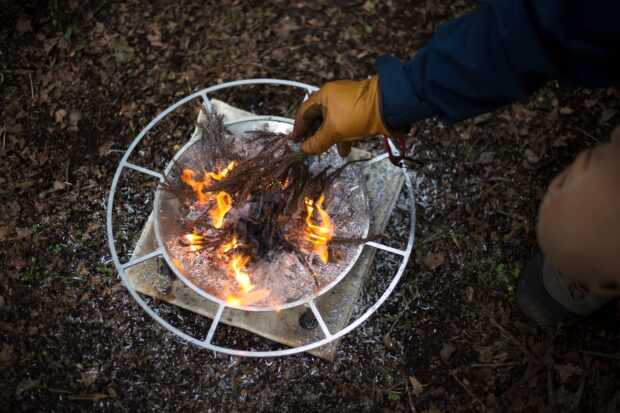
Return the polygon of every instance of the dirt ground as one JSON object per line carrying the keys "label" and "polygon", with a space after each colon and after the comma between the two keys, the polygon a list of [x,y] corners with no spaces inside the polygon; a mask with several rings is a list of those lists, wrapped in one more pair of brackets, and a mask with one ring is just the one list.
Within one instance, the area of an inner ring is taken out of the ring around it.
{"label": "dirt ground", "polygon": [[[318,85],[337,78],[361,79],[373,73],[373,59],[386,52],[407,61],[430,37],[438,25],[476,6],[470,1],[209,1],[40,1],[26,2],[0,0],[0,269],[0,410],[5,411],[450,411],[618,411],[620,403],[620,367],[617,299],[594,316],[560,328],[538,328],[519,314],[513,291],[516,276],[537,249],[535,238],[536,210],[547,183],[583,149],[606,139],[618,121],[618,89],[590,91],[552,83],[527,100],[487,115],[449,127],[430,120],[413,127],[417,157],[425,166],[416,179],[417,221],[415,253],[397,290],[375,316],[344,339],[333,363],[304,354],[279,359],[242,359],[214,354],[184,342],[160,328],[135,304],[117,277],[104,233],[106,199],[115,169],[130,141],[159,111],[191,92],[220,82],[255,77],[287,78]],[[166,131],[177,138],[192,128],[190,123]],[[244,104],[256,100],[251,91],[236,98]],[[377,141],[365,146],[381,151]]]}

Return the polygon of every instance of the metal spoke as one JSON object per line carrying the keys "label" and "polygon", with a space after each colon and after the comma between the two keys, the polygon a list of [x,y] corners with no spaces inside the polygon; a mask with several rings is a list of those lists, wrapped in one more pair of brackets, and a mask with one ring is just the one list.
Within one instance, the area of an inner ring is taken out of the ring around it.
{"label": "metal spoke", "polygon": [[125,269],[136,265],[153,258],[163,254],[163,252],[160,248],[150,253],[144,255],[138,258],[129,261],[124,264],[122,264],[122,268]]}
{"label": "metal spoke", "polygon": [[157,178],[161,181],[163,182],[164,181],[164,177],[162,174],[152,170],[134,164],[129,162],[126,162],[122,165],[128,168],[133,169],[139,172],[150,175]]}
{"label": "metal spoke", "polygon": [[380,249],[405,257],[408,254],[407,251],[402,250],[395,248],[379,243],[373,242],[374,241],[370,241],[365,244],[366,245]]}
{"label": "metal spoke", "polygon": [[388,154],[384,152],[384,154],[374,157],[366,161],[362,162],[359,164],[359,168],[365,168],[370,166],[387,158],[388,158]]}
{"label": "metal spoke", "polygon": [[224,310],[226,306],[222,304],[220,304],[216,313],[214,317],[206,338],[203,343],[206,344],[210,344],[215,333],[217,326],[218,325]]}
{"label": "metal spoke", "polygon": [[324,334],[326,338],[331,338],[332,336],[326,324],[319,311],[314,302],[314,300],[310,300],[312,301],[309,301],[309,305]]}
{"label": "metal spoke", "polygon": [[201,96],[205,105],[210,112],[213,110],[212,105],[208,97],[206,92],[204,93],[202,93]]}

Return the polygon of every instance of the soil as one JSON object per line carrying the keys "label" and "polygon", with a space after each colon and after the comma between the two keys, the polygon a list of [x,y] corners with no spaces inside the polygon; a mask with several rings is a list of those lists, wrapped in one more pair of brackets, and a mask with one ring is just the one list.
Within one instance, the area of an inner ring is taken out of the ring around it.
{"label": "soil", "polygon": [[[535,229],[537,206],[550,179],[569,164],[580,150],[606,140],[618,121],[618,89],[586,90],[551,82],[533,96],[494,113],[448,127],[431,120],[414,125],[415,157],[425,165],[416,177],[417,225],[415,251],[401,284],[378,313],[343,340],[333,363],[304,354],[280,359],[245,359],[216,355],[183,342],[158,326],[136,305],[118,279],[110,256],[104,231],[106,200],[115,169],[128,144],[157,113],[190,92],[225,81],[257,77],[279,77],[318,85],[337,78],[362,79],[374,73],[373,59],[386,52],[407,60],[430,38],[438,25],[473,8],[475,1],[373,1],[225,2],[184,0],[108,2],[103,0],[34,2],[0,1],[0,167],[0,263],[0,411],[387,411],[617,411],[620,400],[619,340],[616,299],[593,316],[567,326],[540,329],[520,315],[513,292],[515,277],[537,250]],[[163,146],[170,137],[190,136],[194,115],[181,111],[144,143],[138,154],[145,166],[168,162],[176,148]],[[251,87],[234,96],[224,93],[214,96],[258,113],[293,115],[298,100],[276,87],[260,93]],[[129,185],[122,196],[143,203],[140,209],[121,208],[114,212],[131,222],[115,231],[129,252],[133,240],[128,230],[141,225],[153,203]],[[188,312],[168,310],[189,329],[198,328]],[[240,332],[232,339],[252,346],[262,341]],[[364,148],[381,152],[379,140],[363,143]],[[397,219],[388,231],[402,231]]]}

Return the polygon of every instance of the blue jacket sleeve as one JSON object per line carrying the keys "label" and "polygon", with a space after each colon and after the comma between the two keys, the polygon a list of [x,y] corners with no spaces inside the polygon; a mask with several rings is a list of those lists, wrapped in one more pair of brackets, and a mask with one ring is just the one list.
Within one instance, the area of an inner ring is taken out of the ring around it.
{"label": "blue jacket sleeve", "polygon": [[416,121],[435,115],[445,122],[451,123],[491,111],[530,94],[551,79],[564,80],[584,87],[600,87],[620,82],[620,0],[488,0],[471,12],[440,27],[426,47],[422,48],[409,63],[405,64],[390,56],[383,56],[376,61],[382,93],[382,112],[387,125],[394,129],[405,127]]}

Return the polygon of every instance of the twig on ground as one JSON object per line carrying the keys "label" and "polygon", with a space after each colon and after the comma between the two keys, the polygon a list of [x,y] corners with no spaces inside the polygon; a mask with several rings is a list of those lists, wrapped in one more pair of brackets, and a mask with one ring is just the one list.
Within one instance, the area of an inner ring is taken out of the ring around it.
{"label": "twig on ground", "polygon": [[408,397],[409,406],[412,413],[417,413],[417,411],[413,402],[413,398],[407,382],[407,377],[404,378],[406,392]]}
{"label": "twig on ground", "polygon": [[450,374],[455,380],[469,395],[472,399],[473,404],[474,403],[478,403],[483,411],[486,410],[484,403],[470,390],[468,386],[467,386],[457,377],[455,373],[451,371]]}
{"label": "twig on ground", "polygon": [[517,346],[529,359],[534,359],[533,354],[511,333],[503,327],[494,319],[490,318],[491,324],[497,328]]}

